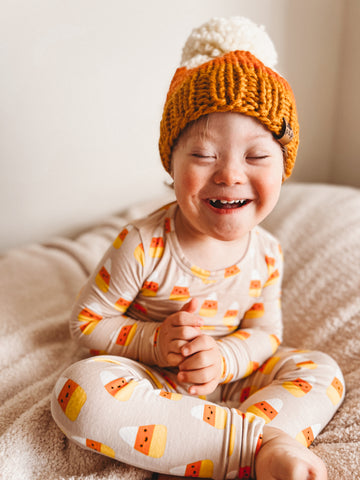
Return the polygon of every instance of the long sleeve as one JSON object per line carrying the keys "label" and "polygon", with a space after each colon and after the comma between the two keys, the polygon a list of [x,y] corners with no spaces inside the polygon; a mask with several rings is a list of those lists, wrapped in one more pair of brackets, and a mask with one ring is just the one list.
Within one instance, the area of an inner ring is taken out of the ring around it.
{"label": "long sleeve", "polygon": [[192,298],[199,298],[199,310],[195,313],[204,319],[204,331],[216,338],[223,357],[224,382],[238,379],[248,375],[257,368],[276,351],[282,336],[280,298],[283,267],[281,252],[277,240],[261,228],[257,228],[251,235],[247,252],[238,264],[213,272],[207,271],[189,261],[181,249],[175,230],[174,217],[177,206],[173,204],[163,208],[123,229],[108,250],[80,294],[72,313],[70,327],[73,338],[81,345],[93,351],[123,356],[151,365],[167,366],[165,359],[161,358],[160,349],[157,341],[162,321],[178,310]]}
{"label": "long sleeve", "polygon": [[108,250],[82,290],[78,299],[73,309],[70,321],[70,329],[72,337],[82,346],[88,348],[94,353],[105,353],[124,356],[149,364],[157,364],[162,363],[157,345],[157,338],[160,322],[141,318],[143,313],[141,305],[136,302],[137,295],[144,287],[144,279],[146,275],[146,263],[149,263],[139,231],[130,225],[123,229]]}
{"label": "long sleeve", "polygon": [[275,353],[282,339],[281,288],[281,284],[283,273],[283,260],[280,246],[276,245],[275,249],[265,259],[267,267],[267,278],[261,286],[259,281],[253,282],[252,296],[254,294],[254,303],[245,313],[238,329],[232,333],[218,340],[218,345],[223,357],[223,384],[232,381],[248,376],[257,369],[271,356]]}

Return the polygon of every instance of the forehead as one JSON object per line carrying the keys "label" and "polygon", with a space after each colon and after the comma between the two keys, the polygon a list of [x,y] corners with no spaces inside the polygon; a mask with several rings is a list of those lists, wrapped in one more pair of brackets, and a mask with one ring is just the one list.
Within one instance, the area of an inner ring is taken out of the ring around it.
{"label": "forehead", "polygon": [[179,140],[186,141],[191,139],[212,140],[222,139],[226,136],[232,136],[236,138],[248,138],[253,139],[260,138],[258,139],[267,138],[273,140],[273,136],[271,132],[256,119],[248,115],[235,112],[216,112],[199,118],[199,119],[189,124],[179,137]]}

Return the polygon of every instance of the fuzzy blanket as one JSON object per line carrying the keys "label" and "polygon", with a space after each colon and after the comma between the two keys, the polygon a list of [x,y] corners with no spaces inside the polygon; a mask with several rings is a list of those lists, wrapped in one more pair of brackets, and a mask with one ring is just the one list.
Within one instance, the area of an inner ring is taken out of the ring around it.
{"label": "fuzzy blanket", "polygon": [[[77,292],[121,227],[128,219],[142,215],[157,205],[146,204],[136,208],[80,235],[76,239],[60,238],[48,243],[13,249],[0,258],[0,351],[1,373],[0,406],[0,477],[5,480],[50,479],[105,479],[146,480],[150,474],[80,448],[68,442],[53,421],[50,412],[50,393],[55,382],[64,368],[87,355],[73,344],[68,334],[68,315]],[[343,480],[360,478],[360,248],[360,190],[323,185],[289,184],[284,186],[280,202],[264,226],[279,237],[283,247],[286,263],[283,291],[283,303],[286,345],[326,351],[336,359],[344,372],[347,388],[345,400],[338,413],[319,436],[312,448],[328,464],[329,480]]]}

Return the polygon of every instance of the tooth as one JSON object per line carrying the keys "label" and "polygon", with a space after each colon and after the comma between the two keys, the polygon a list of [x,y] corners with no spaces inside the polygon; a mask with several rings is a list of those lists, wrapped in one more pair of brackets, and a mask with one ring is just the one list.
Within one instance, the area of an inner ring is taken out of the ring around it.
{"label": "tooth", "polygon": [[230,204],[231,205],[236,204],[240,206],[244,205],[247,201],[246,199],[230,200],[231,201],[216,199],[217,198],[213,198],[208,200],[215,205],[216,202],[220,202],[222,205],[226,205]]}

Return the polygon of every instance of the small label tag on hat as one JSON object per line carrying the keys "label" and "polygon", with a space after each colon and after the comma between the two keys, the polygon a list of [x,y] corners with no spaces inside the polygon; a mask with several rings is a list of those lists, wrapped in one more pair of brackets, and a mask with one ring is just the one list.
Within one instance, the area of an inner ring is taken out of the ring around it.
{"label": "small label tag on hat", "polygon": [[283,118],[283,122],[281,130],[279,134],[278,135],[274,135],[276,139],[280,142],[280,144],[284,146],[288,144],[293,138],[294,134],[292,129],[290,125],[286,120],[287,119]]}

